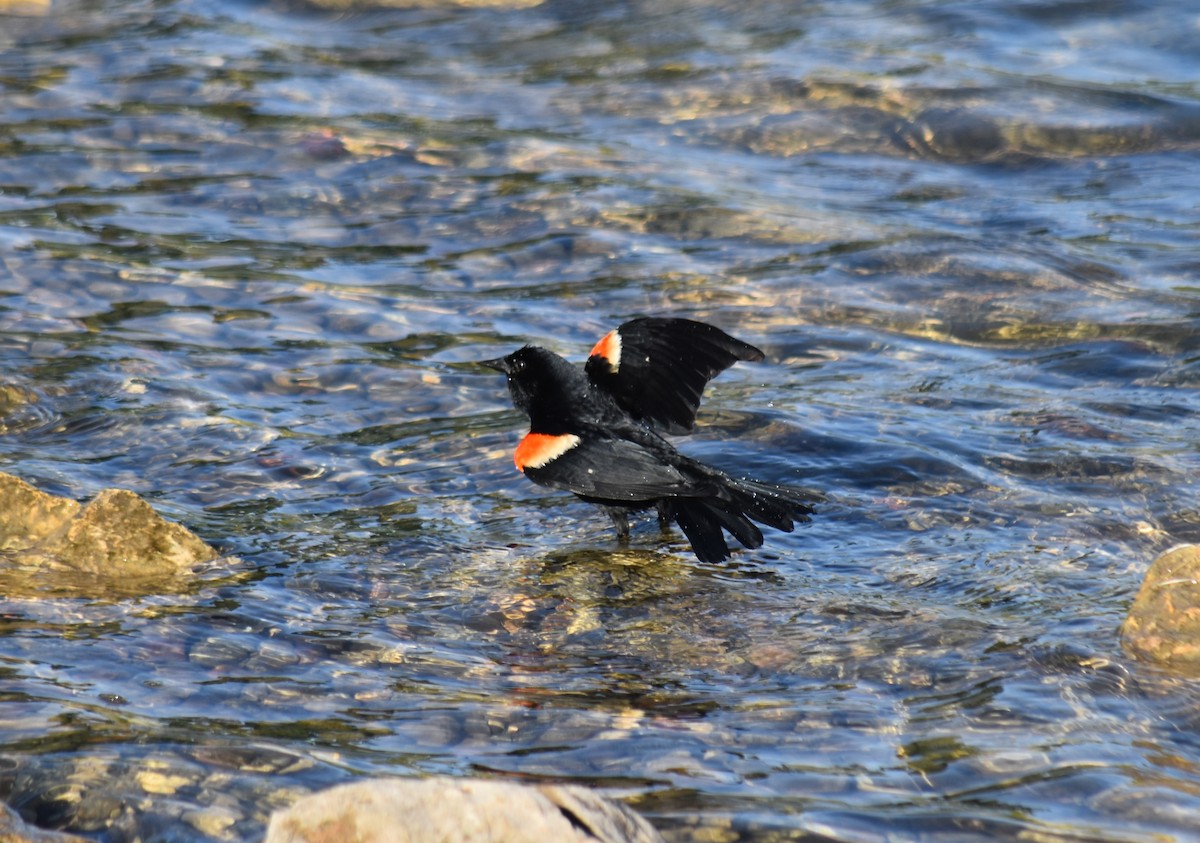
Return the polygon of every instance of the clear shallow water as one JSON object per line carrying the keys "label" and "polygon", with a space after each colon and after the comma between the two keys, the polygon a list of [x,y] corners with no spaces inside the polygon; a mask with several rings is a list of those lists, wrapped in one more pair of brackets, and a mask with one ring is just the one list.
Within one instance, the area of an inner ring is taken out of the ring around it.
{"label": "clear shallow water", "polygon": [[[533,9],[325,11],[279,5],[167,2],[64,5],[0,20],[0,465],[52,492],[83,498],[111,485],[133,489],[234,557],[181,594],[80,598],[75,583],[9,573],[3,584],[3,795],[30,819],[115,841],[256,839],[268,812],[300,792],[363,774],[473,773],[584,782],[629,800],[673,840],[952,839],[1141,840],[1194,837],[1200,787],[1195,684],[1127,659],[1116,630],[1149,560],[1172,543],[1197,540],[1198,206],[1197,15],[1185,4],[618,4],[547,3]],[[767,350],[768,363],[734,368],[713,385],[688,452],[764,479],[805,484],[830,497],[813,523],[717,567],[699,565],[650,522],[621,550],[604,515],[523,482],[509,459],[521,428],[497,376],[471,363],[534,341],[579,358],[606,329],[641,312],[707,318]]]}

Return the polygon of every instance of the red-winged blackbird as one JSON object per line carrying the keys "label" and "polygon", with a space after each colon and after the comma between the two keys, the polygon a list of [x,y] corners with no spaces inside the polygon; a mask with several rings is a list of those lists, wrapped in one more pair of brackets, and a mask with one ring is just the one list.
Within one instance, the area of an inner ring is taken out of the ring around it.
{"label": "red-winged blackbird", "polygon": [[814,494],[783,486],[734,477],[680,453],[660,435],[690,432],[706,382],[739,360],[761,361],[764,353],[713,326],[687,319],[646,317],[628,321],[596,343],[583,369],[541,347],[527,346],[503,358],[482,363],[505,373],[513,404],[530,417],[530,429],[515,450],[515,465],[534,483],[571,492],[608,510],[622,538],[629,536],[627,512],[656,507],[663,522],[675,521],[689,540],[697,559],[716,563],[731,556],[722,529],[747,548],[761,547],[764,537],[753,521],[790,533],[794,521],[807,521]]}

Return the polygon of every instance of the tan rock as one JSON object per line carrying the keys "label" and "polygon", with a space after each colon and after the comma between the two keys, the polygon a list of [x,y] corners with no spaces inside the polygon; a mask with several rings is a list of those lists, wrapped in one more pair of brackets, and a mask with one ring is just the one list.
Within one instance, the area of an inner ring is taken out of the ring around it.
{"label": "tan rock", "polygon": [[67,527],[64,532],[46,542],[41,549],[72,569],[93,573],[116,576],[153,576],[182,571],[218,555],[214,550],[181,525],[164,520],[142,499],[128,490],[108,489],[98,494]]}
{"label": "tan rock", "polygon": [[1183,545],[1171,549],[1158,557],[1147,572],[1121,629],[1122,639],[1127,650],[1136,656],[1190,673],[1200,673],[1200,545]]}
{"label": "tan rock", "polygon": [[117,578],[159,577],[179,573],[217,556],[217,552],[181,525],[163,519],[142,499],[127,490],[104,490],[85,506],[41,491],[12,475],[0,473],[0,552],[17,565],[70,570]]}
{"label": "tan rock", "polygon": [[68,522],[77,515],[81,507],[76,501],[47,494],[11,474],[0,473],[0,551],[26,550],[65,528]]}
{"label": "tan rock", "polygon": [[264,843],[518,843],[662,843],[662,839],[648,822],[628,808],[582,787],[550,785],[527,786],[493,780],[435,778],[427,779],[377,779],[343,785],[301,798],[291,808],[273,813]]}

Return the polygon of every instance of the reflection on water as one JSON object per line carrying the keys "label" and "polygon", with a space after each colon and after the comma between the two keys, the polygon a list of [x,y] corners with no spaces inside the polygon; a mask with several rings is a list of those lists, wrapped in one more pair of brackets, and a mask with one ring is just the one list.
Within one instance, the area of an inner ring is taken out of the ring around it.
{"label": "reflection on water", "polygon": [[[650,816],[670,840],[876,839],[882,835],[966,839],[1129,840],[1190,833],[1200,781],[1194,686],[1127,659],[1116,630],[1149,559],[1173,543],[1200,540],[1196,503],[1198,118],[1192,10],[1184,3],[1089,6],[1074,3],[628,4],[333,10],[235,1],[0,6],[0,468],[77,499],[114,485],[134,490],[235,558],[186,589],[85,599],[72,583],[23,570],[2,576],[0,671],[6,679],[0,793],[29,820],[119,841],[256,839],[271,808],[353,775],[492,774],[604,786]],[[509,456],[522,427],[496,374],[473,364],[533,341],[572,356],[637,313],[706,318],[768,351],[767,363],[735,367],[711,386],[698,431],[679,446],[733,472],[815,488],[829,497],[814,522],[717,567],[696,565],[681,536],[646,520],[622,549],[602,513],[521,481]]]}

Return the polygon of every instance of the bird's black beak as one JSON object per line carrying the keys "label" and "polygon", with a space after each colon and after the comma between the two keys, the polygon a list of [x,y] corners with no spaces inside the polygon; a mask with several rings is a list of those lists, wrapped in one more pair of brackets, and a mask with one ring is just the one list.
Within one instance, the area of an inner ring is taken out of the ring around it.
{"label": "bird's black beak", "polygon": [[511,373],[511,367],[507,359],[502,357],[490,360],[479,361],[481,365],[491,368],[506,374]]}

